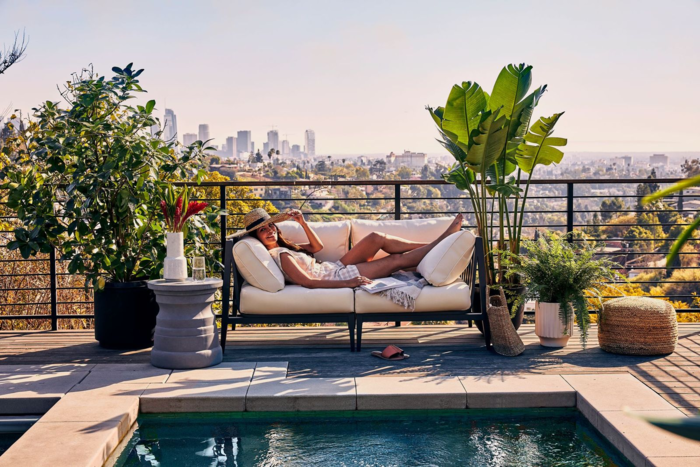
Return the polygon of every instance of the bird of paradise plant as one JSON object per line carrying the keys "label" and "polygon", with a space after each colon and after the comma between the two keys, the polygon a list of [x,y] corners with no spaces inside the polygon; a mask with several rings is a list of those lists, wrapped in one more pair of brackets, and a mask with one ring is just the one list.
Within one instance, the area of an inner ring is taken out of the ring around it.
{"label": "bird of paradise plant", "polygon": [[511,283],[518,278],[511,275],[510,279],[498,265],[501,251],[509,251],[516,256],[520,251],[525,208],[534,169],[539,165],[559,164],[564,153],[556,147],[566,146],[567,139],[552,136],[555,126],[564,112],[541,118],[531,125],[534,109],[548,86],[543,85],[528,94],[532,79],[532,65],[507,65],[501,70],[490,96],[478,83],[468,81],[453,86],[444,107],[427,108],[441,134],[438,141],[455,159],[455,163],[443,178],[468,194],[473,206],[478,233],[484,240],[487,282],[491,285]]}
{"label": "bird of paradise plant", "polygon": [[174,233],[181,232],[185,232],[186,228],[186,222],[190,217],[203,211],[209,204],[205,202],[195,201],[190,201],[188,195],[188,189],[185,185],[178,195],[172,186],[168,186],[164,191],[162,200],[160,204],[168,231]]}

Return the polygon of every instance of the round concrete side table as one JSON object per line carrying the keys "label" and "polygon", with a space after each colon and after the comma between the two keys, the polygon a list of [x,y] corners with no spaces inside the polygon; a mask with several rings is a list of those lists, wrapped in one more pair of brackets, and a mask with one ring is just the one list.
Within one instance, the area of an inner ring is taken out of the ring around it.
{"label": "round concrete side table", "polygon": [[215,293],[223,284],[223,280],[210,278],[203,281],[188,280],[183,282],[172,282],[161,280],[148,281],[148,287],[155,292],[157,302],[160,308],[155,329],[154,344],[151,354],[151,364],[157,367],[171,369],[184,369],[203,368],[219,364],[223,358],[216,321],[210,305],[215,301]]}

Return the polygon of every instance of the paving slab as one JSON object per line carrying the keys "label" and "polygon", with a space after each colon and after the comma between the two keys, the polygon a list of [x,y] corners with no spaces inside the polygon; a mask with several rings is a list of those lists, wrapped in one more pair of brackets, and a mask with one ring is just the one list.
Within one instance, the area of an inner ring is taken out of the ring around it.
{"label": "paving slab", "polygon": [[44,414],[66,393],[88,375],[88,371],[56,372],[52,371],[44,373],[17,373],[0,375],[0,414],[4,415],[25,414]]}
{"label": "paving slab", "polygon": [[30,466],[35,467],[100,467],[119,443],[120,439],[119,420],[111,420],[97,423],[93,422],[76,422],[36,423],[0,457],[0,467]]}
{"label": "paving slab", "polygon": [[55,372],[87,371],[91,370],[96,364],[42,364],[20,365],[6,365],[0,364],[0,374],[19,373],[32,373]]}
{"label": "paving slab", "polygon": [[647,457],[645,467],[700,467],[700,457],[653,457],[648,459]]}
{"label": "paving slab", "polygon": [[120,434],[126,433],[136,420],[139,412],[139,397],[147,389],[148,384],[137,385],[133,384],[122,384],[104,388],[92,389],[77,388],[68,393],[59,401],[40,419],[38,423],[69,422],[101,422],[107,420],[114,420],[119,421]]}
{"label": "paving slab", "polygon": [[[203,383],[216,383],[230,381],[237,381],[243,378],[251,379],[253,375],[256,365],[255,363],[235,362],[225,362],[215,366],[201,369],[183,370],[174,370],[167,379],[167,383],[190,383],[194,382]],[[284,371],[286,372],[286,366]]]}
{"label": "paving slab", "polygon": [[237,381],[227,381],[214,384],[210,383],[179,383],[151,384],[143,393],[140,400],[140,410],[144,413],[191,412],[233,412],[245,410],[245,399],[250,379],[245,377]]}
{"label": "paving slab", "polygon": [[466,409],[467,394],[458,377],[406,377],[362,377],[356,378],[357,396],[357,410],[409,410],[438,409]]}
{"label": "paving slab", "polygon": [[622,374],[563,375],[562,378],[578,392],[578,403],[584,405],[589,404],[599,411],[614,411],[626,408],[634,411],[659,410],[673,409],[673,406],[662,397],[630,374]]}
{"label": "paving slab", "polygon": [[[595,425],[602,435],[607,439],[635,465],[646,465],[646,458],[665,457],[700,457],[700,443],[686,439],[656,427],[625,412],[619,411],[600,412]],[[644,416],[665,417],[684,417],[683,413],[675,409],[670,410],[644,411]],[[678,466],[690,465],[681,461]]]}
{"label": "paving slab", "polygon": [[559,375],[503,375],[481,377],[477,376],[459,377],[467,393],[467,408],[534,408],[557,407],[576,407],[576,391]]}
{"label": "paving slab", "polygon": [[288,362],[284,362],[262,362],[256,364],[255,372],[253,378],[255,379],[263,377],[285,378],[288,373]]}
{"label": "paving slab", "polygon": [[246,398],[246,411],[313,411],[356,410],[356,395],[354,378],[296,378],[292,379],[259,377],[251,382]]}
{"label": "paving slab", "polygon": [[78,384],[82,387],[96,388],[105,387],[122,384],[130,384],[141,385],[153,383],[165,383],[170,375],[171,370],[162,369],[153,367],[143,367],[130,370],[118,370],[114,371],[104,370],[94,370],[83,380]]}

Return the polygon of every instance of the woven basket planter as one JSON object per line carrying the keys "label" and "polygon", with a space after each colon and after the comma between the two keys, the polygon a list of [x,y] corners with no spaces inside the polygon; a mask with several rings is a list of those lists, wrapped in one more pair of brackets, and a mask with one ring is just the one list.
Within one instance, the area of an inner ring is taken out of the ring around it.
{"label": "woven basket planter", "polygon": [[627,355],[663,355],[673,353],[678,337],[676,313],[672,305],[665,301],[644,297],[621,297],[604,303],[601,321],[598,328],[599,345],[604,350],[611,353]]}

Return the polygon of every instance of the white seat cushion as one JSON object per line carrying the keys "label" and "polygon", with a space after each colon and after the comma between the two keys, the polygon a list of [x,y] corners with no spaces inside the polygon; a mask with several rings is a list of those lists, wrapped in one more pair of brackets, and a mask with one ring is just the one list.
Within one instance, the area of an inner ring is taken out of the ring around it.
{"label": "white seat cushion", "polygon": [[433,248],[423,259],[418,265],[417,270],[428,282],[434,286],[442,286],[454,282],[469,264],[475,244],[476,237],[471,232],[465,231],[461,231],[450,235]]}
{"label": "white seat cushion", "polygon": [[255,287],[268,292],[276,292],[282,290],[285,285],[285,280],[283,274],[271,256],[269,252],[261,242],[255,238],[246,236],[235,243],[233,247],[233,257],[237,267],[244,279]]}
{"label": "white seat cushion", "polygon": [[[336,222],[308,222],[309,225],[319,237],[324,246],[322,250],[314,255],[317,261],[337,261],[348,252],[349,247],[350,229],[350,221],[338,221]],[[277,224],[285,238],[297,244],[308,243],[308,239],[302,227],[296,221],[285,221]]]}
{"label": "white seat cushion", "polygon": [[354,309],[354,301],[353,290],[349,288],[327,289],[310,289],[295,285],[288,285],[278,292],[270,293],[255,287],[245,282],[241,289],[240,311],[244,314],[259,315],[312,314],[343,313],[352,313]]}
{"label": "white seat cushion", "polygon": [[[416,303],[414,312],[427,312],[467,310],[471,307],[471,295],[469,287],[465,282],[458,280],[451,284],[442,287],[426,286],[422,289]],[[412,312],[378,294],[372,294],[360,289],[355,291],[355,310],[357,314],[374,313],[409,313]]]}
{"label": "white seat cushion", "polygon": [[[366,236],[373,232],[379,232],[403,238],[408,240],[427,243],[431,242],[444,232],[454,219],[451,217],[440,217],[442,218],[419,219],[391,221],[352,220],[351,237],[353,246],[355,245]],[[373,259],[378,259],[387,256],[387,252],[381,251]]]}

